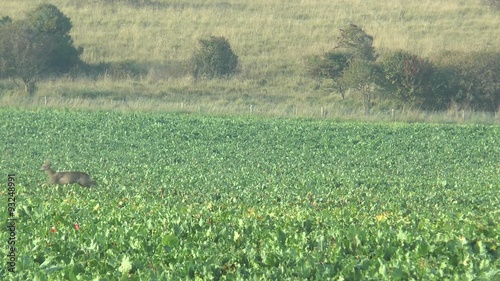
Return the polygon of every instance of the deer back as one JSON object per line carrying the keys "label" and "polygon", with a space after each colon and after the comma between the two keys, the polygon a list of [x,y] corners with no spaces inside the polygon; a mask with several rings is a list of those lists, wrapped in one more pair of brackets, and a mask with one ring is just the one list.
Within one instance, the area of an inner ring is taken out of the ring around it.
{"label": "deer back", "polygon": [[93,185],[97,185],[95,181],[91,179],[91,178],[87,173],[81,172],[54,172],[50,165],[50,163],[47,159],[40,169],[40,170],[44,171],[48,174],[50,178],[49,183],[52,184],[71,184],[76,183],[84,187],[89,187]]}

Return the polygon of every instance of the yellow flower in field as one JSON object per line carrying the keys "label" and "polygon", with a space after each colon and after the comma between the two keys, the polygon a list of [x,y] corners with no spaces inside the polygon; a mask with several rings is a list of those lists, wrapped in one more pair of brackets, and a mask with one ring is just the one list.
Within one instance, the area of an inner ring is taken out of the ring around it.
{"label": "yellow flower in field", "polygon": [[460,236],[458,239],[462,245],[464,245],[468,243],[467,239],[463,236]]}
{"label": "yellow flower in field", "polygon": [[380,222],[386,221],[388,219],[389,215],[389,213],[385,212],[382,213],[376,216],[376,220]]}
{"label": "yellow flower in field", "polygon": [[233,239],[236,243],[240,238],[241,237],[240,234],[236,231],[234,231],[234,235]]}

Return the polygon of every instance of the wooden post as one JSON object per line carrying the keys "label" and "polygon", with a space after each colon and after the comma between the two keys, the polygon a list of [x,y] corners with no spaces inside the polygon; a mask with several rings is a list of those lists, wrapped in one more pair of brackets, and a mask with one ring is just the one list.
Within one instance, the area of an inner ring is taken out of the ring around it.
{"label": "wooden post", "polygon": [[250,108],[250,113],[254,112],[253,111],[253,105],[251,103]]}
{"label": "wooden post", "polygon": [[394,120],[395,116],[395,111],[393,108],[391,111],[391,119]]}
{"label": "wooden post", "polygon": [[325,111],[324,107],[321,107],[321,118],[324,118],[326,114]]}
{"label": "wooden post", "polygon": [[47,103],[47,98],[48,97],[44,96],[44,104],[46,107]]}
{"label": "wooden post", "polygon": [[465,121],[465,110],[463,110],[462,113],[462,121]]}

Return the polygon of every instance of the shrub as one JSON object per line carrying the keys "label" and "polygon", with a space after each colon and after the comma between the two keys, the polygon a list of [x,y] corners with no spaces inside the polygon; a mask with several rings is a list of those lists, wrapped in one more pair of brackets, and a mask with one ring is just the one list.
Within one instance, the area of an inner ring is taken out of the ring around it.
{"label": "shrub", "polygon": [[414,107],[437,107],[442,106],[435,103],[436,99],[434,97],[432,79],[435,73],[434,67],[429,61],[404,51],[394,51],[382,56],[378,62],[382,69],[385,81],[385,86],[387,93],[386,97],[400,105]]}
{"label": "shrub", "polygon": [[498,110],[500,105],[500,52],[492,51],[484,51],[486,52],[464,53],[459,52],[442,54],[437,60],[437,63],[441,72],[447,77],[447,87],[453,91],[450,93],[452,101],[463,108],[469,108],[477,110],[494,111]]}
{"label": "shrub", "polygon": [[218,37],[212,36],[208,38],[203,38],[199,40],[199,48],[194,53],[192,59],[192,74],[194,78],[205,77],[210,79],[218,77],[228,77],[232,75],[237,71],[238,61],[238,56],[233,52],[227,39],[223,37]]}
{"label": "shrub", "polygon": [[0,19],[0,27],[1,27],[7,24],[12,22],[12,19],[10,17],[6,16],[2,16]]}

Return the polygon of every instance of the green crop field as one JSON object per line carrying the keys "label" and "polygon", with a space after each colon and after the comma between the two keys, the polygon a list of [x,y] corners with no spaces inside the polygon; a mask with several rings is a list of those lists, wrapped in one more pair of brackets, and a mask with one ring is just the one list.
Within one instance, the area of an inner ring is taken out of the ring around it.
{"label": "green crop field", "polygon": [[[455,125],[342,122],[306,119],[246,117],[224,117],[182,114],[95,112],[62,110],[26,110],[2,108],[0,112],[0,165],[2,172],[2,221],[8,221],[7,198],[15,197],[15,232],[0,231],[2,262],[0,273],[1,280],[386,280],[500,280],[500,201],[499,197],[500,177],[500,127],[483,125]],[[85,171],[98,181],[99,187],[84,188],[77,185],[55,186],[45,184],[47,176],[37,169],[49,158],[56,170]],[[5,265],[12,253],[16,255],[15,273],[10,273]],[[15,174],[15,188],[7,189],[8,174]],[[9,238],[15,237],[15,252],[7,248]]]}

